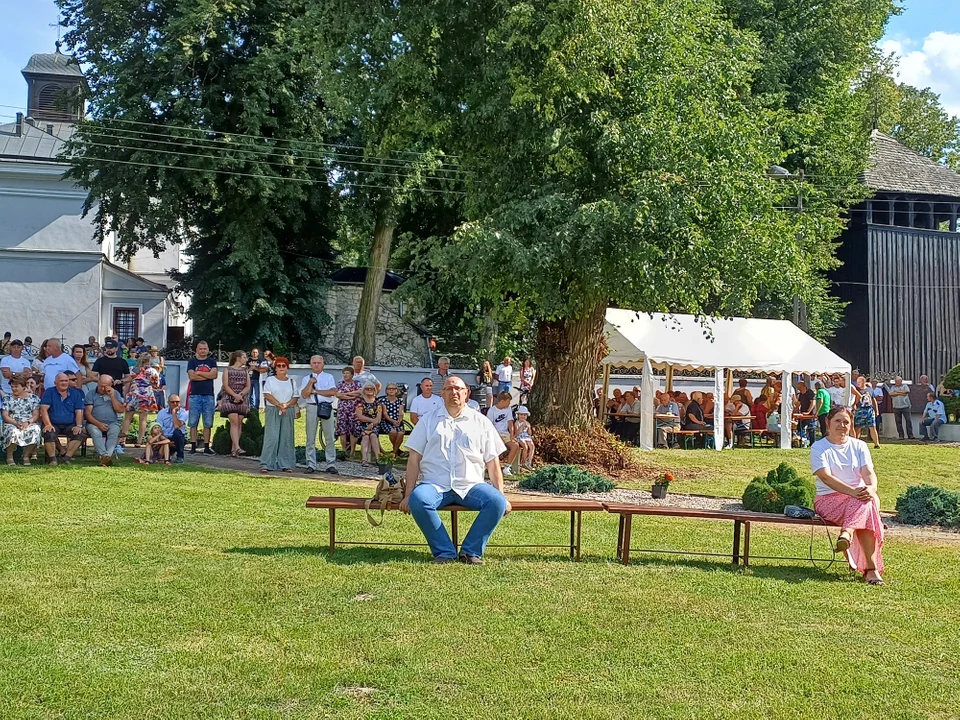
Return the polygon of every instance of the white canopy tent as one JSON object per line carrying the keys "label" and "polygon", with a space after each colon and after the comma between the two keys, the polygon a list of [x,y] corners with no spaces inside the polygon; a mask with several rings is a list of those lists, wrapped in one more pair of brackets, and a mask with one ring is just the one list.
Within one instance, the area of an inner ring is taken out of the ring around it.
{"label": "white canopy tent", "polygon": [[792,397],[786,390],[792,373],[842,373],[846,379],[846,393],[849,393],[851,365],[789,321],[742,318],[708,320],[705,326],[695,316],[639,313],[622,309],[606,309],[605,326],[609,353],[604,360],[604,398],[606,394],[611,366],[642,367],[640,447],[652,450],[654,439],[654,388],[653,369],[665,370],[671,375],[673,370],[713,371],[715,376],[715,398],[714,425],[715,445],[718,450],[723,446],[724,375],[726,371],[750,371],[783,374],[783,392],[780,447],[789,450],[792,438]]}

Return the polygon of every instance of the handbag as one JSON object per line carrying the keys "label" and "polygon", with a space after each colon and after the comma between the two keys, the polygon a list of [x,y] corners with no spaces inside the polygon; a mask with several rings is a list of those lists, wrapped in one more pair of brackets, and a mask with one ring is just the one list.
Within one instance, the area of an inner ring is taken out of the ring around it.
{"label": "handbag", "polygon": [[786,517],[798,519],[812,519],[816,517],[816,514],[814,510],[802,506],[792,505],[786,505],[784,509],[784,513]]}
{"label": "handbag", "polygon": [[[302,415],[302,411],[298,400],[298,404],[296,406],[295,419],[300,419]],[[296,395],[296,388],[293,380],[291,377],[290,381],[294,397]]]}
{"label": "handbag", "polygon": [[322,420],[328,419],[332,417],[332,404],[327,402],[317,404],[317,417]]}

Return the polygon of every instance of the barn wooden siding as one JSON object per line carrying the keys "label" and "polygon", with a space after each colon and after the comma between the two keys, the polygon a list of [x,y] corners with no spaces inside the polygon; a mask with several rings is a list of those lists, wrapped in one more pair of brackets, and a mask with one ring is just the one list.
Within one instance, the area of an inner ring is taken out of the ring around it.
{"label": "barn wooden siding", "polygon": [[[914,381],[922,374],[928,374],[935,385],[942,375],[960,361],[960,234],[885,226],[867,225],[869,321],[870,373],[895,373]],[[857,328],[850,327],[841,332],[857,332]]]}

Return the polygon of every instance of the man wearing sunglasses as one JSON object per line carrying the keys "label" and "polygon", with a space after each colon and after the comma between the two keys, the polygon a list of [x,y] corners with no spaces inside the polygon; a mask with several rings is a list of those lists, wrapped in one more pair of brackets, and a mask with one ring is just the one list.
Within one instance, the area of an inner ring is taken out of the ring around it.
{"label": "man wearing sunglasses", "polygon": [[160,426],[164,436],[172,441],[176,452],[174,462],[180,464],[184,462],[184,451],[186,443],[185,429],[189,418],[188,412],[182,409],[180,397],[175,394],[170,396],[167,407],[159,411],[156,420]]}

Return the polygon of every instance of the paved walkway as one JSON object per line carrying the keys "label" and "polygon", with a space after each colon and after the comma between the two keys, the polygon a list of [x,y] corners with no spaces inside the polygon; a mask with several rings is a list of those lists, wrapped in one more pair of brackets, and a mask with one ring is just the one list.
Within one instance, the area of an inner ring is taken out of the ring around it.
{"label": "paved walkway", "polygon": [[[358,462],[337,462],[338,476],[322,472],[308,473],[304,472],[306,468],[298,466],[292,473],[273,472],[272,476],[294,477],[347,484],[355,484],[372,487],[376,487],[378,475],[376,466],[364,468]],[[185,464],[209,467],[260,476],[258,458],[244,457],[237,458],[227,455],[213,455],[191,454],[187,452],[185,456]],[[405,469],[405,465],[398,465],[396,469],[402,473]]]}

